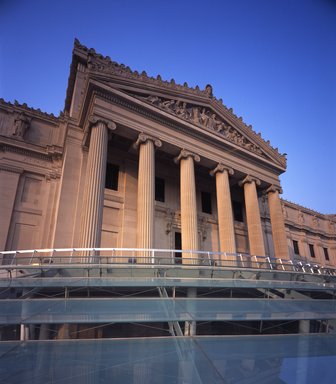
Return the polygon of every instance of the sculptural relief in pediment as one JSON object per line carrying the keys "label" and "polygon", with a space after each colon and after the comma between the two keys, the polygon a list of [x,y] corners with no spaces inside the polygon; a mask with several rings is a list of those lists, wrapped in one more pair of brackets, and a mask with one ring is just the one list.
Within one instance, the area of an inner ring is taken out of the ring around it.
{"label": "sculptural relief in pediment", "polygon": [[198,126],[215,132],[225,139],[244,148],[261,156],[265,156],[260,148],[245,137],[237,130],[211,110],[208,108],[190,104],[179,100],[161,98],[157,96],[150,95],[150,96],[144,98],[146,102],[148,102],[163,110]]}

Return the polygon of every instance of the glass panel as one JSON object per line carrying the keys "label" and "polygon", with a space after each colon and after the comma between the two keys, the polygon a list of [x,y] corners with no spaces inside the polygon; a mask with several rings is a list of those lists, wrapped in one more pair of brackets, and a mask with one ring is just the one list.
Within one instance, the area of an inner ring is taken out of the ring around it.
{"label": "glass panel", "polygon": [[285,320],[308,319],[336,319],[336,300],[287,300],[281,299],[277,300],[259,299],[219,299],[213,298],[201,299],[183,298],[175,299],[163,298],[88,299],[82,298],[80,299],[48,299],[0,300],[0,324],[5,324],[74,323],[136,322],[184,321],[189,320],[203,321],[210,320],[220,321],[225,320]]}
{"label": "glass panel", "polygon": [[117,339],[73,340],[14,342],[0,342],[0,376],[3,382],[9,384],[19,383],[32,384],[42,384],[56,382],[64,384],[121,383],[153,384],[174,383],[214,383],[284,383],[288,384],[301,383],[310,384],[334,382],[334,367],[336,363],[336,335],[328,334],[312,335],[241,336],[216,337]]}

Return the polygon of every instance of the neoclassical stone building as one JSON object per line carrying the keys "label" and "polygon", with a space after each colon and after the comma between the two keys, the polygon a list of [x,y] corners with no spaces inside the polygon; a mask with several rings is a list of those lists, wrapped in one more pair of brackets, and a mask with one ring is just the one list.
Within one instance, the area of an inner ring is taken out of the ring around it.
{"label": "neoclassical stone building", "polygon": [[[75,40],[64,111],[59,117],[33,109],[24,104],[0,101],[0,130],[1,152],[0,162],[1,204],[0,250],[76,247],[156,248],[208,251],[228,253],[242,253],[286,259],[297,259],[325,265],[336,265],[336,215],[324,215],[279,198],[281,191],[279,177],[286,169],[286,157],[257,134],[219,100],[215,98],[210,84],[203,90],[148,76],[145,72],[140,73],[86,48]],[[193,262],[188,258],[197,258],[197,254],[184,252],[182,256],[183,263]],[[217,258],[231,257],[218,254]]]}

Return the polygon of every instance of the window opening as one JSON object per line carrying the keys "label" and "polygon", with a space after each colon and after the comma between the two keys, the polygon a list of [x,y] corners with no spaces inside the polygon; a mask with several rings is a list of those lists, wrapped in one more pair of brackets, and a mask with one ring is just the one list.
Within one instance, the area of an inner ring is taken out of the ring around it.
{"label": "window opening", "polygon": [[106,169],[105,188],[112,190],[118,190],[119,167],[118,165],[107,163]]}
{"label": "window opening", "polygon": [[157,177],[155,179],[155,200],[161,202],[165,202],[165,180],[161,178]]}
{"label": "window opening", "polygon": [[212,213],[211,194],[207,192],[201,192],[201,196],[202,212],[205,213],[212,214]]}

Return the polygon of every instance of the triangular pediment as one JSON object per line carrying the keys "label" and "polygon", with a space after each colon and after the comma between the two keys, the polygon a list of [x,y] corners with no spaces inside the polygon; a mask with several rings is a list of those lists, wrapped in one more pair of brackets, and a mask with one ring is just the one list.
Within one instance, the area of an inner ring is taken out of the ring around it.
{"label": "triangular pediment", "polygon": [[271,162],[285,170],[286,166],[286,156],[279,153],[278,149],[271,146],[269,141],[266,141],[249,126],[245,124],[241,118],[236,116],[231,109],[227,108],[220,99],[216,99],[212,94],[212,89],[209,85],[202,91],[198,86],[191,88],[186,83],[182,85],[176,84],[174,80],[168,81],[162,80],[161,76],[151,77],[144,72],[133,71],[127,66],[112,61],[109,57],[105,57],[83,46],[76,40],[74,53],[78,60],[86,65],[89,78],[114,89],[142,102],[156,109],[158,113],[171,116],[205,131],[210,132],[229,145],[233,146],[236,150],[240,148],[244,151]]}
{"label": "triangular pediment", "polygon": [[254,143],[245,135],[235,128],[225,119],[217,113],[211,108],[207,106],[191,103],[177,99],[165,98],[149,95],[151,96],[143,97],[143,100],[155,106],[160,109],[173,115],[183,120],[193,124],[201,128],[214,132],[228,141],[244,148],[261,156],[265,156],[265,155],[259,146]]}
{"label": "triangular pediment", "polygon": [[[150,105],[167,114],[167,113],[201,129],[214,134],[218,137],[225,141],[230,145],[237,146],[260,157],[276,163],[284,167],[286,164],[286,160],[284,156],[279,154],[277,149],[272,148],[268,142],[266,142],[248,126],[243,123],[241,119],[225,108],[224,113],[221,113],[221,105],[213,105],[213,99],[206,105],[205,103],[201,104],[196,101],[192,101],[188,98],[152,95],[141,95],[138,93],[133,93],[127,92],[127,94]],[[225,113],[229,115],[229,117],[225,117]],[[216,104],[220,103],[216,100]]]}

